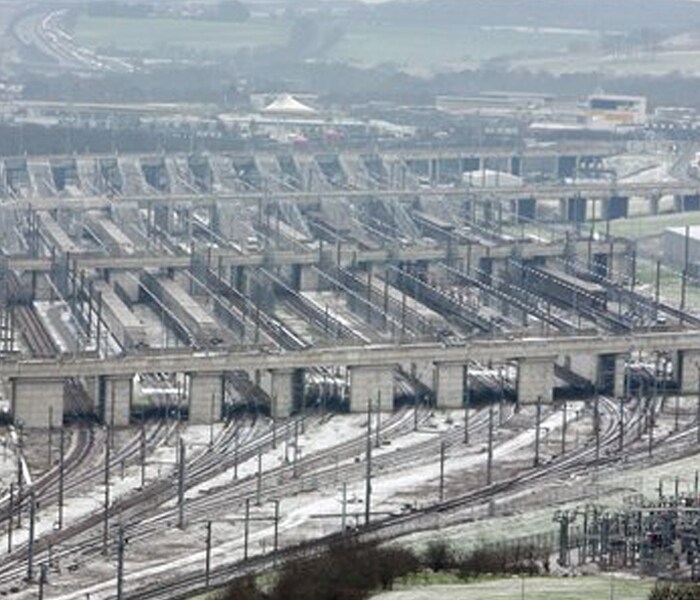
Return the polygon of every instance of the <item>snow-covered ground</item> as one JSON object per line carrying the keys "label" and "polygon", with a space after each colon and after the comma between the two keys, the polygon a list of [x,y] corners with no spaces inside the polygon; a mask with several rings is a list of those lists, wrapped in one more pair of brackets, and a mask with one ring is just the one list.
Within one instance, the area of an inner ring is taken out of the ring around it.
{"label": "snow-covered ground", "polygon": [[[452,517],[434,517],[434,529],[404,537],[405,543],[419,547],[440,535],[462,549],[493,541],[554,531],[552,511],[556,508],[574,507],[595,498],[611,507],[620,506],[630,494],[639,492],[654,496],[661,477],[670,490],[677,474],[684,489],[692,485],[698,458],[691,457],[655,467],[625,465],[564,480],[556,480],[503,495],[489,505],[476,505]],[[374,519],[404,511],[407,506],[424,506],[438,500],[440,473],[439,459],[441,436],[451,436],[445,462],[446,497],[483,486],[486,460],[484,427],[468,446],[461,443],[463,411],[437,411],[415,432],[408,426],[405,433],[373,448],[372,513]],[[125,568],[127,584],[135,587],[139,581],[153,582],[174,572],[201,571],[205,560],[205,522],[213,521],[213,566],[243,558],[243,501],[235,498],[216,509],[188,510],[187,504],[205,507],[210,499],[224,498],[234,479],[232,466],[187,491],[185,531],[177,529],[174,515],[169,521],[147,517],[142,523],[162,523],[162,528],[140,539],[136,534],[129,544]],[[354,458],[339,458],[335,478],[332,460],[326,462],[324,484],[315,473],[305,473],[302,466],[297,480],[292,479],[289,471],[278,480],[280,485],[291,483],[296,492],[278,495],[266,480],[258,507],[251,494],[250,556],[269,550],[273,542],[274,499],[280,501],[279,539],[283,547],[338,531],[342,527],[343,487],[346,493],[346,525],[362,524],[365,511],[364,444]],[[73,575],[52,576],[47,598],[83,599],[88,591],[94,600],[114,594],[114,559],[92,558],[84,564],[76,557],[64,560],[63,566],[79,566]],[[532,424],[532,410],[528,409],[495,431],[494,474],[496,480],[532,466],[535,433]],[[308,417],[304,433],[298,432],[301,457],[309,457],[353,439],[363,440],[366,433],[366,415],[335,415],[329,418]],[[209,456],[209,443],[228,435],[222,425],[184,427],[148,457],[148,480],[173,473],[179,434],[185,442],[188,460]],[[292,461],[293,428],[279,423],[276,449],[266,449],[259,455],[264,471],[278,468]],[[71,522],[86,514],[101,510],[104,489],[98,483],[92,491],[66,501],[66,522]],[[552,412],[543,417],[541,458],[545,462],[560,449],[562,412]],[[590,415],[578,401],[568,404],[568,447],[590,434]],[[111,490],[113,497],[129,493],[140,485],[140,468],[136,465],[113,475]],[[253,482],[259,465],[257,455],[238,464],[238,481]],[[40,511],[36,532],[50,531],[55,519],[55,507]],[[269,433],[270,422],[260,421],[244,435],[255,436]],[[26,539],[26,529],[16,532],[16,544]],[[174,499],[162,507],[175,508]],[[33,597],[23,592],[17,598]],[[200,497],[205,504],[193,504]],[[474,412],[471,419],[482,418]]]}

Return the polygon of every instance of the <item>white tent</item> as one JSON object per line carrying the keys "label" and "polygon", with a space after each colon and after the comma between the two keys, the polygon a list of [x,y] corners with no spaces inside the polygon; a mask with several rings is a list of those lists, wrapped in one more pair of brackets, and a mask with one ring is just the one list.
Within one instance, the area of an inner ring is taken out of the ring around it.
{"label": "white tent", "polygon": [[317,114],[317,111],[311,107],[304,104],[289,94],[282,94],[260,112],[271,115],[295,117],[304,116],[313,116]]}

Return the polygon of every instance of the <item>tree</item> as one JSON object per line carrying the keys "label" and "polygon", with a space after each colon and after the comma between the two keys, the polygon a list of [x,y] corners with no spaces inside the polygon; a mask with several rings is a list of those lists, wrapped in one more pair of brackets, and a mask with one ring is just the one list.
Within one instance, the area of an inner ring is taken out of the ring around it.
{"label": "tree", "polygon": [[217,16],[220,20],[235,22],[244,22],[250,19],[250,11],[244,4],[237,0],[222,0],[217,7]]}

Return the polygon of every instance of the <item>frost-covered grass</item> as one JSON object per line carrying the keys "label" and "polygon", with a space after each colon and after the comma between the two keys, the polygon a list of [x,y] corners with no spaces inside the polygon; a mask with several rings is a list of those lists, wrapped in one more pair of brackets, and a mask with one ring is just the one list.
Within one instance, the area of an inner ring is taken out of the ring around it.
{"label": "frost-covered grass", "polygon": [[643,600],[654,585],[653,581],[619,577],[581,577],[577,578],[512,578],[478,582],[464,585],[432,585],[428,587],[417,586],[407,589],[400,589],[375,596],[372,600],[441,600],[445,599],[456,600],[515,600],[519,599],[532,600],[585,600],[615,598],[615,600]]}

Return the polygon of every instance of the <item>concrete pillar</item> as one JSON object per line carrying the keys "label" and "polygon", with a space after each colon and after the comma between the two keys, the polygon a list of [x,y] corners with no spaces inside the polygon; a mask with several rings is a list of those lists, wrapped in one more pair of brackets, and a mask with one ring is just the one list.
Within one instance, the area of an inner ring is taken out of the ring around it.
{"label": "concrete pillar", "polygon": [[11,379],[11,409],[15,423],[22,421],[24,428],[48,428],[50,412],[52,416],[52,426],[57,427],[62,427],[64,407],[64,379],[41,379],[33,378],[31,379]]}
{"label": "concrete pillar", "polygon": [[682,350],[680,353],[681,357],[680,366],[680,391],[684,394],[698,394],[700,382],[700,375],[698,369],[698,365],[700,365],[700,351],[696,350]]}
{"label": "concrete pillar", "polygon": [[394,366],[380,365],[376,366],[350,366],[350,412],[366,412],[370,400],[375,408],[379,395],[381,395],[381,408],[385,411],[393,411],[394,389]]}
{"label": "concrete pillar", "polygon": [[319,287],[319,279],[318,272],[312,265],[302,265],[300,268],[299,291],[316,291]]}
{"label": "concrete pillar", "polygon": [[615,355],[614,368],[614,379],[613,392],[615,397],[623,397],[625,394],[625,387],[626,365],[627,355],[625,354]]}
{"label": "concrete pillar", "polygon": [[269,389],[268,394],[271,400],[271,416],[276,419],[281,418],[287,418],[291,415],[294,408],[295,392],[295,376],[296,370],[289,369],[287,370],[270,370]]}
{"label": "concrete pillar", "polygon": [[189,388],[189,422],[193,424],[207,424],[220,420],[221,416],[221,409],[223,393],[223,377],[221,373],[190,373],[189,378],[190,383]]}
{"label": "concrete pillar", "polygon": [[101,416],[105,424],[119,426],[128,426],[130,421],[131,407],[133,399],[133,377],[104,377],[102,387],[102,396],[100,404],[101,408]]}
{"label": "concrete pillar", "polygon": [[465,365],[461,363],[435,363],[436,383],[436,407],[442,409],[458,409],[463,407],[465,383]]}
{"label": "concrete pillar", "polygon": [[553,399],[554,377],[554,362],[557,357],[549,357],[545,358],[522,358],[518,359],[518,375],[517,386],[518,402],[521,404],[532,404],[537,402],[538,397],[545,403],[551,403]]}
{"label": "concrete pillar", "polygon": [[652,194],[649,198],[649,215],[658,215],[659,211],[660,201],[661,197],[657,194]]}

